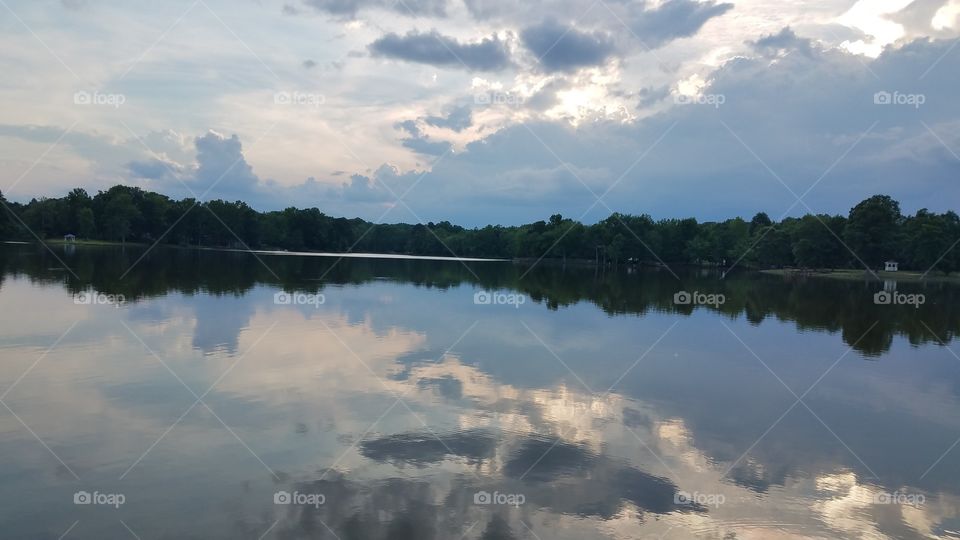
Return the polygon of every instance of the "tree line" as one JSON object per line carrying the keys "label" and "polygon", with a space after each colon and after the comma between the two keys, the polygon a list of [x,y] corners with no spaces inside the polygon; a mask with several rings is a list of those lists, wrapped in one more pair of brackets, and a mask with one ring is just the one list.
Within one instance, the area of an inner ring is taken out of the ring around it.
{"label": "tree line", "polygon": [[941,214],[922,209],[911,216],[902,215],[899,203],[887,195],[875,195],[857,204],[847,215],[808,215],[775,221],[762,211],[748,221],[739,217],[716,222],[698,222],[695,218],[654,220],[648,215],[614,214],[590,226],[557,214],[544,221],[517,226],[490,225],[471,229],[445,222],[421,224],[376,224],[357,218],[331,217],[314,208],[258,212],[242,201],[175,199],[135,187],[118,185],[92,196],[79,187],[61,198],[35,198],[24,204],[6,201],[0,192],[0,240],[57,239],[71,233],[82,239],[189,246],[336,252],[369,252],[440,256],[584,260],[609,265],[636,264],[686,264],[764,268],[880,268],[886,260],[897,260],[904,270],[955,272],[960,266],[960,249],[950,249],[960,238],[960,218],[952,211]]}

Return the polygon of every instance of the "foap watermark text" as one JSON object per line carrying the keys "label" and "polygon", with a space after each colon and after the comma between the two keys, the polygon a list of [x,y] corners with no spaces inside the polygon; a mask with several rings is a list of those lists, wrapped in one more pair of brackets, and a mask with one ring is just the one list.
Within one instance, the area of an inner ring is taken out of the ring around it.
{"label": "foap watermark text", "polygon": [[724,494],[713,494],[694,492],[677,491],[674,496],[674,503],[681,506],[707,506],[718,507],[726,502]]}
{"label": "foap watermark text", "polygon": [[74,105],[86,106],[90,105],[101,106],[108,106],[118,108],[126,103],[126,95],[118,93],[105,93],[98,91],[91,91],[81,90],[74,93],[73,98]]}
{"label": "foap watermark text", "polygon": [[109,294],[96,291],[85,291],[75,294],[73,297],[74,304],[81,305],[110,305],[118,307],[126,303],[124,294]]}
{"label": "foap watermark text", "polygon": [[298,491],[291,492],[283,491],[278,491],[274,493],[274,504],[279,505],[313,506],[317,508],[325,503],[325,495],[321,493],[302,493]]}
{"label": "foap watermark text", "polygon": [[917,109],[926,102],[926,98],[924,94],[916,94],[902,93],[898,91],[891,92],[885,91],[879,91],[874,94],[874,105],[900,105],[911,106]]}
{"label": "foap watermark text", "polygon": [[321,294],[314,294],[291,292],[293,293],[283,292],[274,293],[274,304],[279,305],[305,305],[312,306],[318,309],[321,305],[325,303],[325,295]]}
{"label": "foap watermark text", "polygon": [[495,491],[492,493],[485,491],[479,491],[474,494],[474,504],[479,505],[494,505],[519,507],[525,503],[525,495],[517,493],[502,493]]}
{"label": "foap watermark text", "polygon": [[521,294],[511,293],[505,293],[493,291],[480,291],[474,294],[474,304],[479,305],[509,305],[518,308],[526,302],[526,296]]}
{"label": "foap watermark text", "polygon": [[519,106],[523,104],[525,100],[523,96],[517,93],[497,91],[491,91],[487,92],[479,92],[474,95],[474,101],[476,105],[494,105]]}
{"label": "foap watermark text", "polygon": [[717,293],[703,293],[699,291],[688,292],[686,291],[680,291],[674,294],[674,304],[679,305],[707,305],[717,307],[725,303],[725,295]]}
{"label": "foap watermark text", "polygon": [[679,105],[708,105],[718,109],[721,105],[725,104],[726,99],[724,94],[698,94],[694,95],[684,94],[674,94],[674,102]]}
{"label": "foap watermark text", "polygon": [[912,306],[919,309],[920,305],[924,304],[926,300],[925,295],[921,294],[908,294],[895,291],[891,292],[885,291],[880,291],[874,294],[874,304],[879,305],[901,305]]}
{"label": "foap watermark text", "polygon": [[302,106],[318,108],[326,102],[325,94],[295,91],[281,91],[274,94],[274,104],[279,105],[285,105]]}
{"label": "foap watermark text", "polygon": [[75,505],[87,505],[110,506],[118,508],[124,504],[126,499],[125,495],[121,493],[102,493],[98,491],[91,492],[83,491],[76,491],[73,496],[73,501]]}
{"label": "foap watermark text", "polygon": [[897,491],[890,493],[878,493],[873,496],[873,504],[894,505],[906,505],[916,507],[922,506],[925,502],[925,498],[924,494]]}

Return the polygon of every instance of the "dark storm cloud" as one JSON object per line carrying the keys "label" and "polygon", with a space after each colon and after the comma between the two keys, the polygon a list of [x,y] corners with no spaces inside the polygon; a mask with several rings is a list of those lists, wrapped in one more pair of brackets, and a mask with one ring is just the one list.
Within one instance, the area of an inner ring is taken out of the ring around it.
{"label": "dark storm cloud", "polygon": [[613,42],[608,36],[600,32],[588,33],[579,31],[574,28],[563,25],[552,19],[547,19],[539,24],[525,28],[521,33],[521,39],[525,47],[536,56],[541,66],[548,71],[572,71],[579,68],[601,64],[614,52]]}
{"label": "dark storm cloud", "polygon": [[509,54],[504,43],[495,36],[473,43],[461,43],[455,39],[441,34],[435,30],[425,33],[412,31],[403,36],[393,33],[387,34],[370,44],[369,49],[373,56],[382,57],[442,67],[462,68],[478,71],[493,71],[503,69],[510,65]]}
{"label": "dark storm cloud", "polygon": [[695,0],[669,0],[656,9],[642,11],[629,23],[633,31],[646,46],[656,48],[676,39],[691,36],[697,33],[704,24],[712,18],[722,15],[735,6],[729,3],[718,3],[714,0],[703,2]]}

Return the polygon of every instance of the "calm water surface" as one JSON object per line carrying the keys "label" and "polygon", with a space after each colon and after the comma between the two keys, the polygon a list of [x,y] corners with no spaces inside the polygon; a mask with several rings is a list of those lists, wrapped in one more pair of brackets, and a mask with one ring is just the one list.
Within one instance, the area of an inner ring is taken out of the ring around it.
{"label": "calm water surface", "polygon": [[[819,280],[794,281],[743,272],[723,280],[711,272],[627,271],[598,274],[592,269],[528,268],[504,262],[344,259],[158,249],[142,259],[143,249],[55,248],[55,255],[35,246],[0,245],[0,538],[106,538],[179,539],[275,538],[404,539],[960,538],[960,359],[950,349],[960,328],[960,287]],[[924,296],[921,306],[876,305],[873,295],[885,289]],[[679,291],[724,295],[721,305],[676,304]]]}

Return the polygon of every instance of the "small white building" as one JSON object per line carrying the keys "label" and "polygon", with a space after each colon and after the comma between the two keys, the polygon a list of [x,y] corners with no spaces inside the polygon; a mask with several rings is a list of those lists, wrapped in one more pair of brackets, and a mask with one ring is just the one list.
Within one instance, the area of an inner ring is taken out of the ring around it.
{"label": "small white building", "polygon": [[898,270],[898,262],[896,261],[886,261],[885,264],[885,271],[892,272],[897,272]]}
{"label": "small white building", "polygon": [[67,234],[63,237],[65,242],[75,242],[77,237],[73,234]]}

